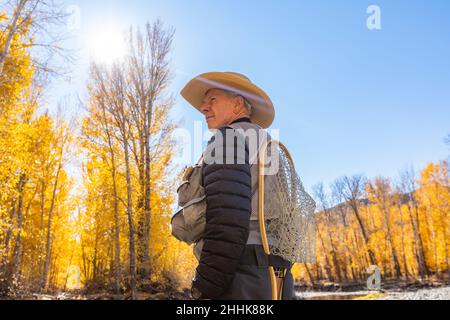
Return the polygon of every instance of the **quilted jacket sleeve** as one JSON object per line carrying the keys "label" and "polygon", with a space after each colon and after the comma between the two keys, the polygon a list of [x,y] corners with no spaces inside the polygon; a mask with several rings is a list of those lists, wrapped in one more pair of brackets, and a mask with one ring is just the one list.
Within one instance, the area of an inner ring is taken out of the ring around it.
{"label": "quilted jacket sleeve", "polygon": [[[206,218],[206,224],[203,247],[193,286],[201,292],[205,298],[215,299],[220,297],[232,283],[235,272],[249,236],[249,224],[251,212],[251,177],[248,153],[244,138],[238,136],[234,129],[224,128],[217,132],[208,145],[207,151],[210,150],[214,160],[204,165],[203,174],[207,205]],[[233,134],[229,135],[230,129]]]}

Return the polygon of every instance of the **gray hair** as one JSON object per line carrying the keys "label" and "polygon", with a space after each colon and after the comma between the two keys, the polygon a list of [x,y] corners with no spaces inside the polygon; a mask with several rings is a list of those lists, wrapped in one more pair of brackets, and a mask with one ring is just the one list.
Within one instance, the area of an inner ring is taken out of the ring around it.
{"label": "gray hair", "polygon": [[246,110],[247,115],[250,116],[251,116],[253,111],[253,107],[251,103],[242,95],[238,93],[229,90],[223,89],[219,89],[221,90],[227,94],[229,96],[233,98],[240,97],[242,97],[244,102],[244,106]]}

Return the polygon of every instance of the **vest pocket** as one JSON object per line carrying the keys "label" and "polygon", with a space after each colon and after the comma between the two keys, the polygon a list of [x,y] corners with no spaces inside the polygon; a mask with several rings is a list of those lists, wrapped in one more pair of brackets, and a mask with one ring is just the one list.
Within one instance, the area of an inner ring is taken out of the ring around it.
{"label": "vest pocket", "polygon": [[193,199],[197,199],[205,195],[204,189],[202,185],[202,166],[198,165],[197,166],[186,169],[186,172],[184,176],[184,181],[179,187],[177,191],[178,195],[178,203],[180,207],[186,207]]}
{"label": "vest pocket", "polygon": [[179,240],[185,242],[188,238],[189,233],[184,219],[183,213],[183,209],[181,209],[178,211],[172,216],[171,221],[171,232],[174,237]]}
{"label": "vest pocket", "polygon": [[187,168],[184,173],[182,178],[183,182],[177,189],[178,197],[178,205],[182,208],[174,214],[171,221],[171,227],[172,235],[179,240],[188,244],[189,245],[195,244],[197,250],[194,250],[194,253],[199,256],[201,252],[201,246],[198,245],[204,234],[206,222],[206,199],[205,190],[202,184],[202,165],[200,164],[193,167]]}
{"label": "vest pocket", "polygon": [[187,205],[176,213],[172,218],[171,224],[172,228],[172,235],[179,240],[184,242],[190,245],[199,241],[202,237],[204,233],[206,221],[206,204],[205,195],[203,197],[190,201]]}

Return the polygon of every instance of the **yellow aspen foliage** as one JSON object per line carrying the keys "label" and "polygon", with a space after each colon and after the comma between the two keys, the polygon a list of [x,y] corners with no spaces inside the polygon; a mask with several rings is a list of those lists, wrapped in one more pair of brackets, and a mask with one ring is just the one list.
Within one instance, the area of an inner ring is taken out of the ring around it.
{"label": "yellow aspen foliage", "polygon": [[[2,70],[0,70],[0,110],[2,114],[6,113],[9,111],[14,111],[16,103],[20,101],[23,90],[31,85],[34,72],[34,67],[30,58],[30,54],[26,51],[31,45],[30,40],[25,40],[29,31],[29,27],[23,23],[23,28],[19,29],[12,37],[9,52],[13,53],[7,56]],[[0,48],[4,49],[7,32],[2,32],[0,35]],[[0,13],[0,20],[6,21],[8,18],[5,13]]]}
{"label": "yellow aspen foliage", "polygon": [[[333,282],[345,283],[363,282],[368,278],[367,270],[371,264],[368,258],[368,247],[374,252],[375,263],[384,279],[423,280],[429,279],[448,280],[450,271],[449,225],[450,181],[447,161],[436,164],[430,163],[422,171],[418,180],[411,177],[395,185],[387,178],[378,177],[366,183],[363,197],[358,203],[358,210],[369,238],[366,247],[359,226],[348,203],[339,203],[334,207],[330,207],[316,214],[317,240],[317,264],[302,264],[294,266],[294,276],[300,284],[317,285]],[[404,185],[412,185],[413,189],[405,190]]]}
{"label": "yellow aspen foliage", "polygon": [[420,230],[426,235],[426,241],[428,249],[426,252],[428,259],[431,263],[431,267],[435,272],[440,273],[447,271],[450,265],[450,246],[450,222],[449,218],[450,206],[450,178],[448,169],[448,165],[445,161],[438,164],[430,164],[422,171],[419,183],[420,187],[417,193],[423,228]]}

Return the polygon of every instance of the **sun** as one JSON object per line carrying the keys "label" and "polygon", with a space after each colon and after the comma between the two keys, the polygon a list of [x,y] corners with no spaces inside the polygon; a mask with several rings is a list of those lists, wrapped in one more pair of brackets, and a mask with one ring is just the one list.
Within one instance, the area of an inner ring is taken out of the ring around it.
{"label": "sun", "polygon": [[93,29],[88,37],[89,41],[88,42],[89,52],[90,56],[98,62],[107,64],[111,64],[115,61],[123,57],[126,53],[126,49],[123,31],[116,27],[112,26],[103,26]]}

